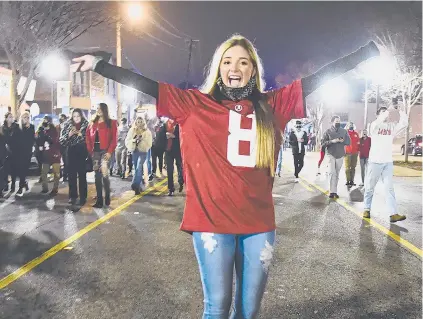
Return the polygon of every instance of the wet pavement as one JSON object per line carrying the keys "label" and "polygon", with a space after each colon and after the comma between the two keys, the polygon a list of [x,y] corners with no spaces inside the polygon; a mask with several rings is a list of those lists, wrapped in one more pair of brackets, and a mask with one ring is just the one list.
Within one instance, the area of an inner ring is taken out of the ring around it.
{"label": "wet pavement", "polygon": [[[113,177],[112,186],[114,193],[111,208],[94,210],[87,206],[77,212],[68,211],[66,189],[53,200],[38,195],[41,186],[34,184],[33,193],[17,201],[12,197],[0,203],[0,274],[2,278],[39,256],[52,247],[84,229],[97,219],[103,222],[53,254],[27,273],[0,290],[0,318],[202,318],[202,293],[200,279],[190,236],[178,230],[184,206],[184,193],[171,197],[166,196],[165,180],[158,180],[159,186],[135,201],[129,189],[130,183]],[[331,201],[318,190],[305,182],[294,184],[292,173],[285,169],[282,177],[276,179],[274,193],[277,228],[277,241],[269,279],[259,318],[421,318],[422,271],[420,258],[338,203]],[[383,225],[404,236],[416,246],[421,235],[413,223],[421,223],[421,201],[418,215],[418,201],[406,204],[404,197],[417,186],[403,182],[409,190],[396,188],[399,205],[407,208],[408,220],[391,226],[385,222],[382,210],[374,218]],[[348,189],[339,193],[349,204]],[[316,177],[311,170],[303,175],[310,180]],[[353,207],[359,208],[360,202],[350,202]],[[90,184],[90,197],[94,195],[94,187]],[[284,156],[289,167],[289,156]],[[134,201],[131,205],[124,203]]]}

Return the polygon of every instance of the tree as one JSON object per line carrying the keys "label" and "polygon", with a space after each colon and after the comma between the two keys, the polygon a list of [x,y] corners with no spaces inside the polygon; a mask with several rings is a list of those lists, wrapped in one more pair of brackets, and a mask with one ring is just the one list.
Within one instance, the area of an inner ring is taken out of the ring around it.
{"label": "tree", "polygon": [[[12,71],[12,112],[16,115],[19,107],[23,102],[29,86],[43,58],[53,52],[61,50],[90,29],[103,23],[111,21],[106,12],[107,5],[100,5],[95,2],[71,2],[39,1],[24,2],[6,1],[0,3],[0,46],[5,52]],[[25,72],[27,80],[21,93],[17,94],[17,84],[19,79]]]}
{"label": "tree", "polygon": [[[379,105],[384,105],[386,106],[393,105],[407,114],[408,120],[407,126],[405,132],[405,145],[408,144],[409,137],[411,109],[419,102],[421,103],[423,83],[422,82],[422,66],[421,62],[422,56],[421,43],[422,45],[421,28],[420,33],[410,29],[408,33],[385,33],[377,37],[382,56],[384,55],[392,57],[393,68],[392,69],[392,78],[389,84],[373,86],[370,96],[377,95],[376,99],[379,99]],[[408,149],[406,146],[404,152],[405,156],[404,160],[408,163]],[[378,94],[373,92],[379,90]]]}
{"label": "tree", "polygon": [[324,103],[320,96],[320,92],[315,92],[310,95],[307,99],[306,104],[308,118],[309,118],[312,124],[314,129],[314,133],[316,134],[316,143],[319,147],[322,133],[321,130],[322,124],[324,120],[328,114],[328,109],[326,108]]}
{"label": "tree", "polygon": [[[422,95],[422,22],[421,18],[422,10],[420,2],[411,1],[404,3],[405,10],[400,13],[394,11],[389,8],[390,4],[386,4],[385,8],[393,14],[387,15],[385,21],[381,20],[370,32],[369,36],[375,38],[381,51],[381,57],[389,57],[393,61],[393,65],[389,83],[383,84],[371,85],[368,98],[374,100],[381,106],[389,106],[393,105],[406,113],[408,117],[408,123],[405,133],[405,145],[407,145],[409,137],[410,121],[411,110],[421,101]],[[405,146],[405,162],[408,162],[408,148]]]}

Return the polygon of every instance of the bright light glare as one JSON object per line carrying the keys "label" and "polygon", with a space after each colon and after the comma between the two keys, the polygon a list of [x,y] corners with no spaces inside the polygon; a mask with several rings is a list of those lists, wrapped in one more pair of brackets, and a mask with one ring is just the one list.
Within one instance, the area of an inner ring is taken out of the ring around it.
{"label": "bright light glare", "polygon": [[333,103],[346,102],[347,97],[348,99],[349,89],[348,85],[344,80],[338,79],[334,79],[323,85],[319,90],[322,97],[325,101],[327,103],[331,104]]}
{"label": "bright light glare", "polygon": [[144,9],[142,5],[138,3],[131,3],[129,4],[128,5],[128,14],[129,18],[133,21],[137,21],[141,19],[144,15]]}
{"label": "bright light glare", "polygon": [[57,80],[61,78],[66,75],[68,66],[67,65],[65,61],[60,55],[56,54],[51,54],[44,59],[41,64],[41,74],[45,77],[51,80]]}
{"label": "bright light glare", "polygon": [[123,100],[127,103],[135,103],[136,101],[137,96],[137,92],[135,89],[128,87],[124,86],[123,88],[122,86],[122,94]]}
{"label": "bright light glare", "polygon": [[394,57],[386,56],[381,56],[368,60],[363,66],[363,70],[366,77],[370,79],[377,84],[386,85],[390,83],[394,80],[396,67],[396,62]]}

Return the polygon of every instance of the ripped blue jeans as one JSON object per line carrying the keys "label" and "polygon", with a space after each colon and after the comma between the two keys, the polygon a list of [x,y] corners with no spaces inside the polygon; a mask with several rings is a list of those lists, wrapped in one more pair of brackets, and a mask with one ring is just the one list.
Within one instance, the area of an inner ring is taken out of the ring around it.
{"label": "ripped blue jeans", "polygon": [[193,232],[193,238],[194,248],[199,266],[204,296],[204,306],[203,319],[228,319],[231,306],[232,296],[233,272],[235,267],[236,285],[235,300],[232,310],[231,319],[251,319],[257,317],[268,276],[268,272],[273,255],[275,239],[275,231],[272,232],[244,235],[220,234]]}

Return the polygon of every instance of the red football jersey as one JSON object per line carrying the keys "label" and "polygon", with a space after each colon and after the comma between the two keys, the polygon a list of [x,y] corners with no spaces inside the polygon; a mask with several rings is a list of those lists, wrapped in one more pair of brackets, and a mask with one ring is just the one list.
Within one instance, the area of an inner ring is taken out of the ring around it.
{"label": "red football jersey", "polygon": [[[218,102],[197,90],[181,90],[171,85],[160,83],[157,105],[157,114],[175,119],[180,125],[180,136],[184,175],[186,180],[186,203],[181,229],[188,232],[206,232],[230,234],[245,234],[267,232],[275,229],[274,205],[272,196],[273,180],[268,169],[259,169],[255,167],[256,157],[256,121],[252,102],[246,99],[238,102],[228,101]],[[273,107],[275,116],[282,130],[291,119],[305,117],[305,107],[303,100],[301,81],[297,80],[286,87],[265,93],[269,104]],[[275,157],[278,153],[280,145],[277,145]]]}

